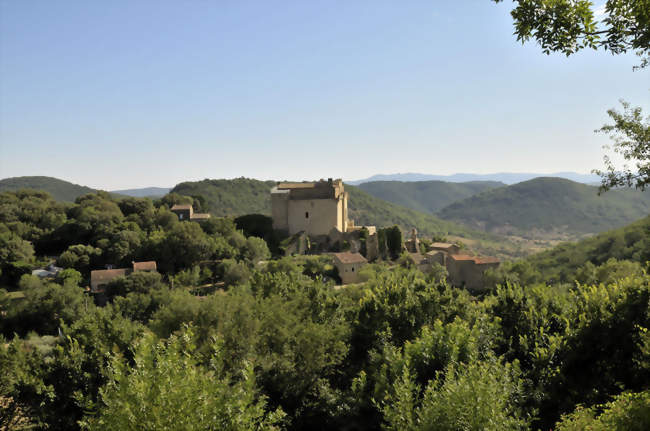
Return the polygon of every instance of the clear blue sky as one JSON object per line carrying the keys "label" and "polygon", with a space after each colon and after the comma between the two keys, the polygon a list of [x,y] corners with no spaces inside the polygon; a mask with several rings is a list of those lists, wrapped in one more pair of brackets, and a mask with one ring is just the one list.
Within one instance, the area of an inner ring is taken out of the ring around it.
{"label": "clear blue sky", "polygon": [[569,58],[559,55],[545,56],[533,42],[522,47],[514,38],[509,1],[497,5],[488,0],[436,1],[190,1],[78,1],[0,0],[0,176],[47,175],[105,189],[172,185],[185,180],[246,176],[263,179],[315,179],[323,177],[363,178],[376,173],[415,172],[442,174],[455,173],[588,171],[602,165],[602,146],[609,140],[592,132],[607,120],[606,109],[616,106],[619,98],[650,109],[650,70],[631,71],[638,60],[634,55],[614,56],[604,52],[586,52]]}

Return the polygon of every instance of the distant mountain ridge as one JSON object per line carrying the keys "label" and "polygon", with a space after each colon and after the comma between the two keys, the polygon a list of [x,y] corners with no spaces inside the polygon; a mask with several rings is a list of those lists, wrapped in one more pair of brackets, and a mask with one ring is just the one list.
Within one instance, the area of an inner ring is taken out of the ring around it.
{"label": "distant mountain ridge", "polygon": [[461,183],[456,183],[440,181],[415,181],[411,182],[395,181],[375,181],[360,184],[356,186],[375,197],[389,202],[419,211],[432,214],[455,202],[472,196],[487,190],[507,186],[503,183],[491,181],[477,181]]}
{"label": "distant mountain ridge", "polygon": [[620,227],[650,214],[650,193],[630,189],[609,191],[599,196],[597,187],[591,186],[560,178],[546,178],[542,177],[500,188],[489,190],[454,203],[438,212],[441,218],[462,223],[469,227],[502,234],[519,234],[529,236],[563,233],[574,235],[592,234]]}
{"label": "distant mountain ridge", "polygon": [[137,197],[161,197],[168,193],[172,188],[158,187],[147,187],[145,188],[130,189],[120,190],[114,190],[110,192],[112,193],[126,196]]}
{"label": "distant mountain ridge", "polygon": [[414,173],[378,174],[365,179],[346,181],[346,183],[356,185],[364,183],[379,181],[400,181],[404,182],[425,181],[463,182],[482,181],[492,181],[510,184],[526,181],[539,177],[551,177],[564,178],[573,181],[586,184],[596,184],[600,182],[600,177],[593,174],[584,174],[573,172],[561,172],[549,174],[525,173],[509,173],[482,174],[460,173],[449,175],[441,175]]}

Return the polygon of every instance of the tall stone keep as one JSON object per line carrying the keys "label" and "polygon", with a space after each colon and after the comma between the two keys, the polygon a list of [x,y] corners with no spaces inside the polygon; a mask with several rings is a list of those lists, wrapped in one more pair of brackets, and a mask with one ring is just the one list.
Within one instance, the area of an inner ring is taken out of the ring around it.
{"label": "tall stone keep", "polygon": [[326,181],[322,180],[315,182],[298,182],[292,183],[288,182],[280,183],[271,190],[272,216],[274,229],[286,232],[290,235],[300,232],[304,232],[311,236],[327,235],[334,229],[345,233],[348,229],[348,212],[347,207],[348,193],[344,191],[344,186],[341,179],[333,180],[331,178]]}

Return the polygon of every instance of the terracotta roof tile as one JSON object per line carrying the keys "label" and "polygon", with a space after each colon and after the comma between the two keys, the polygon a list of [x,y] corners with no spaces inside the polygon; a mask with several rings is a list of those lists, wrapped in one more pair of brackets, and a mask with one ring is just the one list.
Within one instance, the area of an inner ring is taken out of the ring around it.
{"label": "terracotta roof tile", "polygon": [[107,282],[121,276],[125,276],[129,270],[125,268],[118,269],[98,270],[91,271],[91,283],[102,282]]}
{"label": "terracotta roof tile", "polygon": [[156,261],[146,261],[144,262],[133,262],[133,271],[155,271],[157,270],[157,266]]}

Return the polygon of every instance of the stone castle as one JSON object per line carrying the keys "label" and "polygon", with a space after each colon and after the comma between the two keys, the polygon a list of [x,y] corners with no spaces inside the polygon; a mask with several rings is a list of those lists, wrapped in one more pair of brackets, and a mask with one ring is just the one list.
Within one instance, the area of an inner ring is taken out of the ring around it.
{"label": "stone castle", "polygon": [[[347,243],[353,254],[358,254],[361,226],[355,226],[354,222],[348,218],[348,194],[344,189],[342,179],[330,179],[313,182],[280,182],[271,191],[272,215],[273,228],[289,236],[296,236],[310,239],[324,247],[330,251],[335,244]],[[416,228],[411,231],[410,237],[404,244],[404,251],[409,253],[418,267],[426,272],[435,262],[447,268],[450,283],[457,286],[463,286],[473,289],[481,289],[483,273],[486,269],[498,266],[498,259],[486,258],[461,254],[458,245],[443,243],[433,243],[430,251],[426,255],[422,254]],[[377,258],[379,246],[377,232],[375,226],[364,226],[368,234],[365,240],[365,258],[359,260],[355,263],[371,261]],[[341,259],[335,260],[342,269],[350,271],[344,282],[351,282],[353,273],[358,274],[358,268],[347,268]],[[305,247],[292,248],[292,252],[303,253],[308,251]],[[336,253],[346,257],[346,261],[352,259],[347,253]]]}
{"label": "stone castle", "polygon": [[326,181],[322,180],[315,182],[280,183],[271,190],[272,216],[274,229],[285,232],[291,236],[302,231],[311,236],[329,235],[333,228],[341,232],[347,232],[352,223],[348,220],[348,193],[344,191],[344,186],[341,179],[333,180],[331,178]]}

